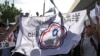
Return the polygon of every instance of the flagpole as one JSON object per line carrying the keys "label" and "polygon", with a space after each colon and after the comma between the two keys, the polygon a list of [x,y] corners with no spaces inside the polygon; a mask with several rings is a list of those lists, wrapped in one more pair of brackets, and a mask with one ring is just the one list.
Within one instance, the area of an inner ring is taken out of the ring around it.
{"label": "flagpole", "polygon": [[61,26],[64,26],[63,18],[62,14],[56,5],[55,6],[54,0],[50,0],[50,1],[59,12],[59,16],[61,17]]}
{"label": "flagpole", "polygon": [[45,0],[44,0],[43,9],[43,17],[45,13]]}
{"label": "flagpole", "polygon": [[13,0],[13,4],[14,4],[14,0]]}

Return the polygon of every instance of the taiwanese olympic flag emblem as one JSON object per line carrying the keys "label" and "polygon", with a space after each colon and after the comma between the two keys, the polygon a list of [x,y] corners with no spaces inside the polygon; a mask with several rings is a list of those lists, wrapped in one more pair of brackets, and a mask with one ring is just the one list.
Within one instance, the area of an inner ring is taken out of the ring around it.
{"label": "taiwanese olympic flag emblem", "polygon": [[54,48],[54,49],[59,47],[63,44],[65,36],[66,36],[67,31],[65,27],[60,25],[61,24],[53,23],[49,26],[49,28],[43,31],[40,39],[40,48],[45,49],[50,49]]}

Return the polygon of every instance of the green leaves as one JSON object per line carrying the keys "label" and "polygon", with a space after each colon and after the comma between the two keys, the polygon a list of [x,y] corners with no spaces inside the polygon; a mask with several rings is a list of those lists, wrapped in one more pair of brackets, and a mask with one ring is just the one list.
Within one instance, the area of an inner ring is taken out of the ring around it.
{"label": "green leaves", "polygon": [[2,15],[0,19],[2,22],[6,22],[7,18],[9,21],[10,22],[14,22],[15,20],[15,16],[19,14],[21,11],[22,10],[18,10],[15,6],[14,8],[14,4],[11,4],[11,6],[9,5],[9,1],[5,1],[5,3],[4,4],[0,4],[0,10],[2,13]]}

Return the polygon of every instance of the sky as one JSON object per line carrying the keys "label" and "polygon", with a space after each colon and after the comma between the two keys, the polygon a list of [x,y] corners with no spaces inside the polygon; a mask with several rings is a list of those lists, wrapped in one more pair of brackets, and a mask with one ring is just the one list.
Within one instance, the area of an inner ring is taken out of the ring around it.
{"label": "sky", "polygon": [[[21,12],[28,12],[32,14],[33,15],[37,15],[34,13],[39,12],[39,14],[43,14],[43,6],[44,0],[14,0],[15,6],[16,7],[19,9],[20,9],[24,10]],[[54,0],[54,2],[58,8],[62,13],[67,13],[72,5],[73,2],[74,4],[75,0]],[[51,0],[45,0],[45,11],[48,11],[49,9],[54,7],[50,1]],[[6,0],[0,0],[0,3],[2,3]],[[11,3],[13,3],[13,0],[7,0]]]}

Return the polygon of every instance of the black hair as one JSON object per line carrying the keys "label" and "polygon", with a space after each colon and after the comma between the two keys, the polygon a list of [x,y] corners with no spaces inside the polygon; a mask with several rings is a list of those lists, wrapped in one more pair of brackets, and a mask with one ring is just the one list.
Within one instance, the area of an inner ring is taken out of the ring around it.
{"label": "black hair", "polygon": [[5,24],[0,22],[0,27],[6,27],[6,25]]}
{"label": "black hair", "polygon": [[29,13],[27,11],[25,14],[25,17],[28,17],[29,15]]}
{"label": "black hair", "polygon": [[[91,27],[93,26],[90,25],[86,26],[86,28],[93,28]],[[96,29],[95,23],[94,25],[94,29]]]}
{"label": "black hair", "polygon": [[86,28],[91,28],[91,25],[87,25],[89,26],[86,26]]}

